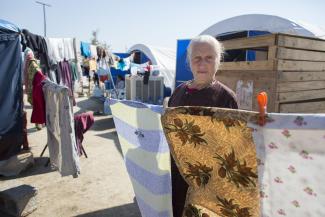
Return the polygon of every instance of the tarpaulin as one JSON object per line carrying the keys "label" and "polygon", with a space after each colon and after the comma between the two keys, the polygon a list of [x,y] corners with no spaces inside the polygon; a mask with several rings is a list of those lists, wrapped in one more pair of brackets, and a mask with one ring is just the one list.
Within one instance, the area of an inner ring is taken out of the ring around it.
{"label": "tarpaulin", "polygon": [[4,160],[19,152],[23,139],[23,126],[22,128],[23,120],[23,103],[22,99],[23,94],[22,85],[22,61],[19,29],[12,24],[4,20],[0,20],[0,160]]}

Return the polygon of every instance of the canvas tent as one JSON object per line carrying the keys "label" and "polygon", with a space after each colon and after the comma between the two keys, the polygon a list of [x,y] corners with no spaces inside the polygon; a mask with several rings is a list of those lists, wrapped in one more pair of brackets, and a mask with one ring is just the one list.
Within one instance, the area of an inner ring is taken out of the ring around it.
{"label": "canvas tent", "polygon": [[15,26],[15,25],[4,20],[0,20],[0,161],[5,160],[19,152],[23,139],[23,123],[22,119],[23,115],[23,108],[22,69],[22,61],[19,28]]}
{"label": "canvas tent", "polygon": [[146,58],[142,58],[145,59],[149,59],[153,65],[157,65],[159,66],[161,75],[164,76],[164,82],[165,86],[171,88],[171,90],[174,90],[175,86],[175,73],[176,57],[176,53],[173,49],[150,46],[142,44],[137,44],[133,46],[129,49],[129,53],[136,51],[138,51],[144,54]]}

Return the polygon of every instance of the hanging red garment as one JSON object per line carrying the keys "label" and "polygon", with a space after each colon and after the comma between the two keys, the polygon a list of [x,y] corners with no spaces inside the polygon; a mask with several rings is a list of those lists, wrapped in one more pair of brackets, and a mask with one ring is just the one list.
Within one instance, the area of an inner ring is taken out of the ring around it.
{"label": "hanging red garment", "polygon": [[31,117],[31,123],[44,124],[46,121],[45,102],[42,88],[43,86],[42,81],[46,79],[46,76],[41,73],[43,72],[38,71],[34,76],[33,82],[32,93],[33,105],[33,109]]}

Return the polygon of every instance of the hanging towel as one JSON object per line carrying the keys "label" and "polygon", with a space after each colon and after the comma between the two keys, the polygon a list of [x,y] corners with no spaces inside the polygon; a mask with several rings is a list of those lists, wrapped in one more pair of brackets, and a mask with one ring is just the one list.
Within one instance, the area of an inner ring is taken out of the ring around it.
{"label": "hanging towel", "polygon": [[126,101],[110,100],[110,106],[121,146],[127,170],[132,183],[138,205],[140,209],[142,216],[151,217],[172,217],[171,187],[170,166],[170,158],[169,149],[161,127],[160,116],[162,110],[162,106],[151,106],[130,101]]}

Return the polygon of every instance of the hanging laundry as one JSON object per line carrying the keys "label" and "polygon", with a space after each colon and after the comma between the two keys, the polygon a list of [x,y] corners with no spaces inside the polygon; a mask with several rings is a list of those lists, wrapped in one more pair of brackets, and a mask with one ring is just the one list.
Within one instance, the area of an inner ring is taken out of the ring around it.
{"label": "hanging laundry", "polygon": [[73,38],[46,38],[47,45],[48,49],[48,54],[50,59],[52,63],[56,63],[65,60],[63,59],[70,60],[75,60],[75,54],[74,49]]}
{"label": "hanging laundry", "polygon": [[73,41],[74,50],[76,59],[75,60],[76,65],[77,69],[77,73],[78,81],[80,81],[82,77],[82,69],[81,67],[82,59],[80,45],[80,41],[78,39],[74,38]]}
{"label": "hanging laundry", "polygon": [[32,91],[33,104],[32,106],[33,108],[31,118],[31,123],[42,124],[46,123],[45,106],[44,96],[42,88],[43,84],[42,82],[46,79],[45,75],[44,75],[39,71],[37,71],[35,75],[34,75]]}
{"label": "hanging laundry", "polygon": [[76,104],[74,96],[73,87],[73,73],[72,73],[70,65],[68,61],[62,61],[59,63],[59,67],[61,74],[61,82],[64,86],[68,87],[69,91],[69,95],[72,99],[73,101],[73,105],[75,105]]}
{"label": "hanging laundry", "polygon": [[130,69],[131,63],[129,58],[122,58],[118,61],[117,65],[117,69],[119,70],[126,71]]}
{"label": "hanging laundry", "polygon": [[30,33],[28,30],[24,29],[22,30],[23,36],[22,44],[23,46],[23,50],[24,50],[28,47],[33,50],[35,58],[39,60],[40,60],[40,66],[44,74],[47,74],[50,68],[50,61],[48,55],[48,51],[47,44],[44,37],[34,34]]}
{"label": "hanging laundry", "polygon": [[73,38],[63,38],[64,50],[64,58],[67,60],[75,60],[76,58],[74,50]]}
{"label": "hanging laundry", "polygon": [[[0,161],[4,161],[14,156],[21,150],[21,146],[23,143],[23,102],[22,69],[23,66],[22,61],[19,28],[13,24],[3,20],[0,20]],[[1,186],[3,185],[3,181],[1,181]],[[1,8],[3,8],[2,4]]]}
{"label": "hanging laundry", "polygon": [[262,216],[276,216],[299,217],[311,216],[316,217],[325,216],[325,209],[324,205],[325,197],[325,177],[321,171],[325,171],[325,114],[314,115],[300,114],[269,114],[269,121],[263,128],[252,124],[254,140],[256,145],[258,167],[260,180],[260,190],[262,210]]}
{"label": "hanging laundry", "polygon": [[162,110],[162,106],[151,106],[131,101],[126,101],[110,100],[110,106],[121,146],[127,170],[132,183],[138,205],[142,216],[147,216],[156,217],[160,216],[173,217],[172,211],[170,165],[170,158],[169,149],[163,133],[160,118]]}
{"label": "hanging laundry", "polygon": [[96,71],[97,69],[97,64],[96,60],[92,59],[90,59],[89,62],[89,70],[92,71]]}
{"label": "hanging laundry", "polygon": [[78,68],[76,63],[74,62],[76,61],[69,61],[70,69],[70,70],[72,74],[72,80],[75,81],[79,79]]}
{"label": "hanging laundry", "polygon": [[81,42],[80,45],[81,54],[85,57],[87,58],[91,57],[90,46],[90,44],[85,42]]}
{"label": "hanging laundry", "polygon": [[69,91],[67,87],[59,85],[47,79],[43,83],[43,89],[45,98],[46,110],[46,115],[47,135],[48,139],[47,142],[49,150],[51,164],[59,171],[62,176],[67,176],[72,175],[76,178],[80,172],[79,159],[75,136],[74,127],[74,120],[72,108],[72,104],[69,97]]}
{"label": "hanging laundry", "polygon": [[52,63],[57,63],[63,60],[65,56],[64,55],[64,48],[63,39],[61,38],[45,38],[45,39],[47,43],[49,59],[50,59]]}
{"label": "hanging laundry", "polygon": [[97,59],[98,57],[97,50],[97,46],[94,45],[90,45],[90,54],[91,58]]}
{"label": "hanging laundry", "polygon": [[74,115],[75,131],[76,142],[79,156],[82,155],[82,143],[84,138],[84,134],[89,130],[92,125],[93,125],[94,121],[93,113],[91,112],[86,112],[80,114]]}
{"label": "hanging laundry", "polygon": [[325,210],[323,205],[325,188],[323,184],[325,180],[324,176],[319,172],[325,170],[325,149],[324,145],[325,137],[325,115],[267,114],[265,126],[258,126],[259,113],[253,112],[216,108],[192,107],[179,107],[174,109],[168,108],[162,118],[162,123],[171,152],[182,175],[190,187],[187,193],[186,204],[184,208],[184,215],[188,216],[198,210],[207,216],[224,216],[225,212],[238,216],[290,216],[294,217],[313,216],[324,216]]}

